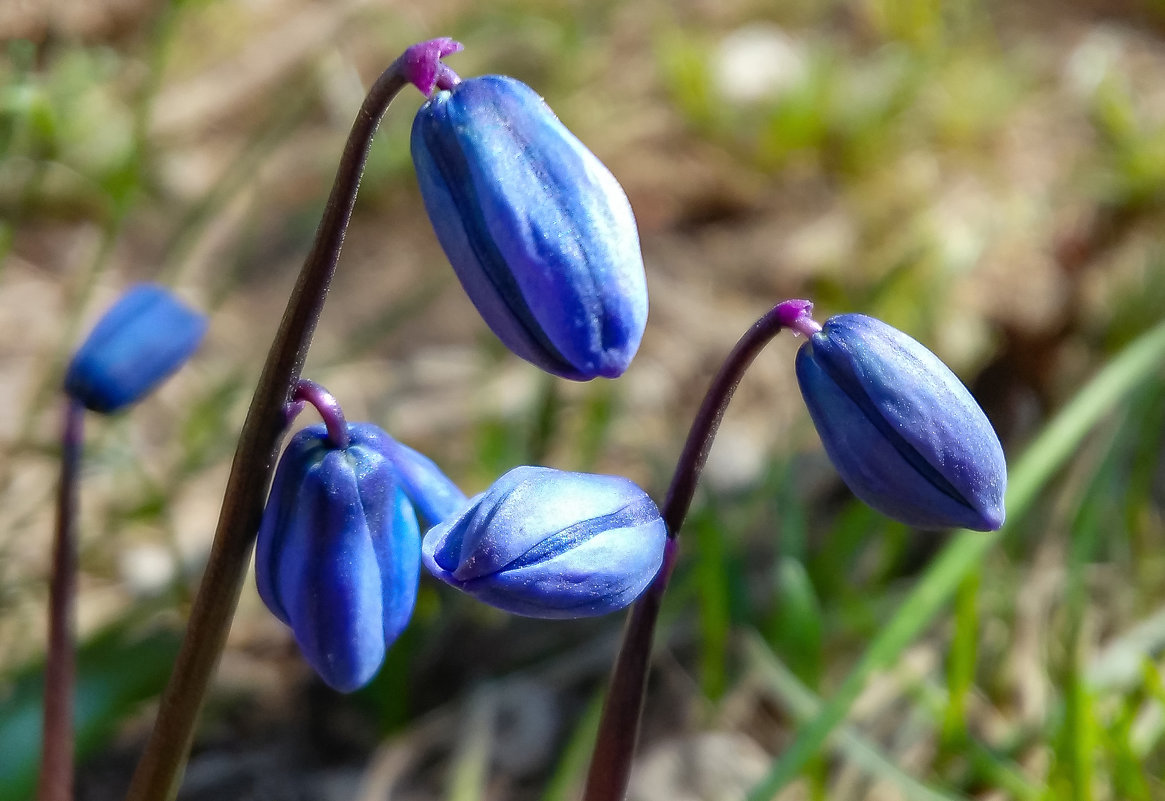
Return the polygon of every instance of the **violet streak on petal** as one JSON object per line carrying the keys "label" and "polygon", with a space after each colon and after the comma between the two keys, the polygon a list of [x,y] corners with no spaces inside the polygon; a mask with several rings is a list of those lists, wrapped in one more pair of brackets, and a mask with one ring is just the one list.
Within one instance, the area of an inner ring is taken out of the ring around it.
{"label": "violet streak on petal", "polygon": [[369,426],[366,435],[371,444],[375,439],[375,447],[390,460],[400,480],[403,492],[422,519],[430,526],[444,521],[459,511],[466,504],[466,495],[444,473],[433,461],[423,454],[399,442],[383,431]]}

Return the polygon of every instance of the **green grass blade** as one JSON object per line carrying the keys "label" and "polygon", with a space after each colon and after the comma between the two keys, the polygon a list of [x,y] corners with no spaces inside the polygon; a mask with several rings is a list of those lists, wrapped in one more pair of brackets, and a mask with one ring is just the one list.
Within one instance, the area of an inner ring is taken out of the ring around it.
{"label": "green grass blade", "polygon": [[798,678],[811,690],[819,689],[824,672],[824,624],[821,605],[810,577],[801,562],[791,557],[785,557],[779,560],[775,573],[776,591],[775,613],[766,627],[766,639],[775,653],[779,654]]}
{"label": "green grass blade", "polygon": [[491,755],[491,742],[493,738],[497,713],[497,695],[494,686],[484,685],[477,690],[468,701],[468,709],[458,730],[459,735],[456,749],[449,772],[449,785],[446,795],[447,801],[480,801],[485,795]]}
{"label": "green grass blade", "polygon": [[[836,748],[871,776],[894,783],[906,801],[955,801],[964,797],[931,788],[901,769],[875,746],[850,729],[842,727],[837,731]],[[771,652],[756,631],[746,631],[744,642],[747,658],[760,676],[785,703],[798,720],[810,719],[818,714],[823,702],[798,679],[796,675]]]}
{"label": "green grass blade", "polygon": [[594,741],[597,735],[602,706],[603,694],[599,693],[593,696],[565,747],[542,796],[540,801],[573,801],[584,781]]}
{"label": "green grass blade", "polygon": [[981,571],[976,569],[963,579],[957,592],[954,636],[947,662],[947,681],[948,703],[943,715],[942,740],[944,747],[949,751],[965,739],[967,699],[974,686],[979,636],[979,623],[978,606]]}
{"label": "green grass blade", "polygon": [[726,571],[726,547],[717,515],[710,509],[690,521],[687,527],[695,540],[697,553],[694,562],[694,571],[697,578],[701,640],[700,657],[700,680],[703,693],[714,701],[724,695],[728,685],[726,657],[731,624],[728,579]]}
{"label": "green grass blade", "polygon": [[767,801],[791,781],[845,717],[871,675],[893,663],[903,650],[926,628],[950,598],[966,575],[976,568],[984,556],[1030,507],[1039,492],[1071,457],[1087,433],[1136,386],[1160,370],[1165,358],[1165,324],[1158,325],[1126,347],[1116,358],[1103,368],[1049,424],[1015,464],[1010,476],[1007,496],[1008,524],[1002,530],[988,534],[964,531],[957,534],[940,554],[814,720],[800,730],[790,746],[765,777],[749,792],[748,801]]}

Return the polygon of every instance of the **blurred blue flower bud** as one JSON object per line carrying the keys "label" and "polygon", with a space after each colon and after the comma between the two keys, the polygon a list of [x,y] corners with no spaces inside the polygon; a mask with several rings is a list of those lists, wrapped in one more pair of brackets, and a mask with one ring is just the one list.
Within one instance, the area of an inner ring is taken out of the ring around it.
{"label": "blurred blue flower bud", "polygon": [[90,410],[106,414],[118,411],[142,398],[185,363],[197,348],[206,331],[207,323],[205,316],[189,308],[162,286],[143,284],[128,289],[99,321],[72,358],[65,377],[65,392]]}
{"label": "blurred blue flower bud", "polygon": [[565,472],[543,467],[523,466],[510,471],[484,493],[473,498],[460,514],[428,531],[422,545],[422,559],[427,569],[436,577],[486,603],[512,613],[539,618],[576,618],[601,615],[626,607],[646,589],[662,566],[667,529],[654,502],[636,484],[622,477]]}
{"label": "blurred blue flower bud", "polygon": [[419,573],[420,538],[416,516],[394,464],[388,435],[371,424],[348,424],[349,445],[345,448],[334,447],[323,425],[308,427],[292,437],[280,461],[259,530],[256,554],[256,581],[259,593],[270,610],[291,628],[307,661],[331,688],[348,693],[369,682],[381,665],[388,648],[406,627],[415,604]]}
{"label": "blurred blue flower bud", "polygon": [[1005,520],[1006,463],[999,440],[988,419],[964,385],[932,352],[905,334],[873,318],[858,314],[846,314],[833,317],[799,349],[795,366],[802,393],[828,455],[851,490],[871,507],[906,524],[924,528],[963,527],[980,530],[997,530]]}
{"label": "blurred blue flower bud", "polygon": [[511,77],[488,75],[468,79],[435,94],[422,106],[413,123],[411,148],[424,203],[439,240],[468,295],[494,333],[514,353],[550,373],[575,380],[621,376],[638,349],[647,319],[647,288],[635,220],[625,193],[610,172],[560,121],[532,89]]}

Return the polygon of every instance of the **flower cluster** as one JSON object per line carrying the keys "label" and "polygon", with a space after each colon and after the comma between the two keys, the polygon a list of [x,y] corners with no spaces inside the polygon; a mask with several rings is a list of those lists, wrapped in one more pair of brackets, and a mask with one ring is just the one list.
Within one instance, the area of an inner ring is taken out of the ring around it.
{"label": "flower cluster", "polygon": [[[512,613],[545,618],[572,618],[604,614],[624,607],[641,594],[661,569],[667,532],[657,506],[641,488],[621,477],[573,473],[532,466],[514,468],[483,493],[468,501],[432,462],[368,423],[346,425],[331,398],[309,397],[329,424],[297,433],[282,456],[259,531],[255,572],[260,594],[273,613],[291,627],[307,661],[331,687],[348,692],[368,682],[412,613],[421,562],[434,576],[480,600]],[[512,352],[551,374],[579,381],[622,375],[637,350],[648,318],[646,282],[635,220],[625,193],[606,167],[568,130],[530,88],[511,78],[491,75],[462,81],[439,59],[461,47],[450,40],[434,40],[410,48],[398,63],[428,99],[417,114],[412,131],[412,152],[425,205],[438,238],[466,292],[490,328]],[[421,545],[417,516],[430,527]]]}
{"label": "flower cluster", "polygon": [[[281,458],[258,534],[255,573],[260,596],[272,612],[291,628],[306,660],[329,686],[348,693],[370,681],[412,615],[422,561],[434,576],[487,603],[513,613],[546,618],[574,618],[604,614],[624,607],[642,592],[661,567],[666,532],[657,507],[640,487],[620,477],[572,473],[536,467],[519,467],[501,478],[486,492],[469,501],[432,461],[368,423],[348,424],[331,422],[303,429],[291,439]],[[422,547],[418,517],[430,526]],[[321,415],[332,413],[321,403]]]}
{"label": "flower cluster", "polygon": [[[736,387],[759,350],[782,328],[807,336],[794,364],[798,384],[827,454],[852,492],[875,509],[915,527],[998,529],[1005,520],[1006,461],[992,425],[959,379],[930,351],[905,334],[862,314],[842,314],[817,325],[809,300],[783,301],[761,317],[726,358],[693,422],[662,509],[630,479],[526,465],[511,469],[471,499],[431,460],[368,422],[348,424],[335,397],[299,375],[331,280],[373,134],[392,96],[410,82],[427,97],[412,125],[411,150],[423,203],[438,240],[462,286],[485,323],[511,352],[553,376],[579,381],[622,376],[637,353],[648,318],[647,286],[636,223],[628,197],[608,169],[571,133],[532,89],[512,78],[492,74],[463,81],[441,60],[461,47],[448,38],[411,46],[374,84],[353,127],[326,212],[263,371],[240,441],[208,569],[191,610],[191,624],[130,794],[138,799],[172,796],[213,659],[221,649],[251,536],[256,540],[255,578],[261,599],[291,631],[306,660],[328,686],[349,693],[370,682],[413,614],[423,566],[437,580],[488,605],[519,615],[560,620],[608,614],[647,596],[630,617],[599,728],[600,741],[591,775],[604,798],[623,797],[659,603],[675,562],[675,543],[720,421]],[[43,776],[66,783],[42,797],[67,798],[71,764],[71,590],[75,561],[72,516],[84,410],[113,414],[140,400],[191,356],[206,331],[206,320],[158,285],[131,288],[98,323],[68,365],[50,626]],[[251,526],[280,436],[309,402],[324,421],[292,436],[278,464],[257,529]]]}
{"label": "flower cluster", "polygon": [[[574,618],[605,614],[628,606],[667,571],[669,530],[664,515],[643,489],[623,477],[574,473],[538,466],[518,466],[469,499],[432,462],[369,423],[346,424],[334,400],[313,388],[304,393],[328,424],[305,429],[292,438],[280,461],[259,532],[256,571],[259,593],[275,615],[291,628],[308,662],[332,688],[350,692],[369,681],[412,614],[421,564],[439,581],[510,613],[542,618]],[[429,97],[415,117],[411,146],[425,208],[451,265],[486,324],[513,353],[553,375],[576,380],[620,376],[636,354],[647,320],[647,290],[635,221],[627,197],[607,168],[568,131],[531,88],[507,76],[484,76],[463,81],[439,60],[460,47],[449,39],[412,47],[401,60],[406,76]],[[914,526],[992,529],[1002,525],[1006,466],[997,437],[969,392],[936,356],[905,334],[861,314],[838,315],[821,326],[811,320],[809,301],[788,301],[774,309],[776,324],[808,336],[796,359],[796,378],[828,455],[854,493],[879,511]]]}

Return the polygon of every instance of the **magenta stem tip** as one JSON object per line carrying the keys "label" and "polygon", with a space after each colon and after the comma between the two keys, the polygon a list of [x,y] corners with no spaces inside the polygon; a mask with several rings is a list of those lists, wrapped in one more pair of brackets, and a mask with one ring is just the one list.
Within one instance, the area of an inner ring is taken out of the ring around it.
{"label": "magenta stem tip", "polygon": [[336,398],[321,385],[308,379],[299,379],[286,410],[289,422],[303,407],[304,403],[309,403],[315,407],[326,426],[328,437],[333,446],[339,449],[346,449],[350,443],[347,425],[342,409]]}
{"label": "magenta stem tip", "polygon": [[401,71],[406,79],[427,97],[431,96],[437,88],[450,89],[461,81],[456,73],[441,61],[444,56],[463,50],[463,45],[449,37],[441,37],[415,44],[407,48],[398,61]]}
{"label": "magenta stem tip", "polygon": [[771,312],[782,327],[788,328],[797,333],[808,337],[821,331],[821,326],[812,318],[813,302],[803,299],[790,299],[777,304]]}

